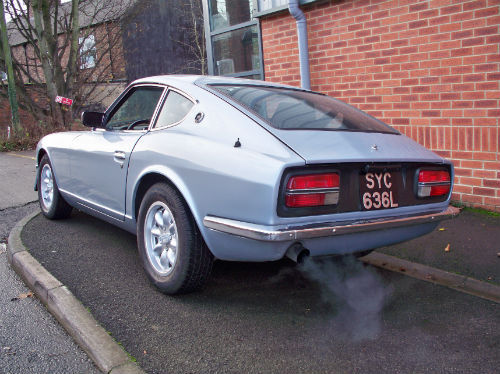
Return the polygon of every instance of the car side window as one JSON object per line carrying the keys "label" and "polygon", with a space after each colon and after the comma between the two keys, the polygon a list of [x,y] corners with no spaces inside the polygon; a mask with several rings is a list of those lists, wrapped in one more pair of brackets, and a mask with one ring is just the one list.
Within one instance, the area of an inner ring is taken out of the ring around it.
{"label": "car side window", "polygon": [[131,89],[124,98],[113,110],[107,121],[107,129],[120,130],[143,130],[148,128],[156,107],[161,97],[164,88],[153,86],[140,86]]}
{"label": "car side window", "polygon": [[182,120],[190,111],[194,104],[193,102],[182,95],[174,91],[170,91],[163,105],[159,115],[156,123],[155,128],[160,128],[169,126],[178,122]]}

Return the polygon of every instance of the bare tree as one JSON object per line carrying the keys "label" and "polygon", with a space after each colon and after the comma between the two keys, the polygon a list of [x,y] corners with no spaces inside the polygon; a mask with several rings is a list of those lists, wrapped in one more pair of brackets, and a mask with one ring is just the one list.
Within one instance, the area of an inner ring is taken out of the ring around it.
{"label": "bare tree", "polygon": [[[78,113],[82,105],[92,101],[92,97],[96,95],[97,87],[104,82],[116,79],[125,70],[116,66],[115,55],[120,52],[121,44],[120,19],[132,0],[110,0],[105,2],[98,0],[73,0],[64,4],[57,0],[5,0],[11,19],[9,26],[9,39],[13,45],[13,58],[16,80],[22,108],[29,110],[38,119],[49,119],[54,127],[71,127],[74,114]],[[71,109],[55,102],[57,95],[74,99]]]}
{"label": "bare tree", "polygon": [[207,74],[207,66],[206,47],[203,23],[203,12],[201,0],[185,0],[177,2],[176,1],[179,12],[184,19],[189,20],[186,25],[182,28],[185,34],[183,40],[172,40],[186,48],[192,57],[189,61],[186,61],[186,67],[189,68],[199,70],[199,74],[203,75]]}

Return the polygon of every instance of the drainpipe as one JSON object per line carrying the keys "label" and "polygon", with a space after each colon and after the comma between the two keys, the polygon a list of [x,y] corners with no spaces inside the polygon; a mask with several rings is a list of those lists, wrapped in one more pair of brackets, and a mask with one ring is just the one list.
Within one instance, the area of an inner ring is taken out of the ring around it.
{"label": "drainpipe", "polygon": [[298,39],[299,55],[300,69],[301,83],[301,87],[304,89],[310,90],[310,76],[309,69],[308,46],[307,27],[305,14],[300,10],[299,5],[299,0],[288,0],[288,8],[291,15],[296,19]]}

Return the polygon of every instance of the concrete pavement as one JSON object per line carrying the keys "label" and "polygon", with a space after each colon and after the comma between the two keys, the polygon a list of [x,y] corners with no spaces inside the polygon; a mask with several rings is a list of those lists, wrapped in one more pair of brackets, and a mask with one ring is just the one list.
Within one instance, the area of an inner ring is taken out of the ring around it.
{"label": "concrete pavement", "polygon": [[8,208],[20,206],[37,200],[37,194],[33,189],[35,178],[35,164],[34,151],[24,151],[20,152],[0,152],[0,204],[0,211]]}
{"label": "concrete pavement", "polygon": [[61,326],[19,278],[7,263],[6,241],[10,231],[18,221],[28,213],[38,209],[37,203],[29,203],[36,200],[36,194],[33,190],[34,176],[34,152],[0,153],[0,307],[0,373],[5,374],[34,373],[69,374],[96,374],[100,373],[93,363]]}

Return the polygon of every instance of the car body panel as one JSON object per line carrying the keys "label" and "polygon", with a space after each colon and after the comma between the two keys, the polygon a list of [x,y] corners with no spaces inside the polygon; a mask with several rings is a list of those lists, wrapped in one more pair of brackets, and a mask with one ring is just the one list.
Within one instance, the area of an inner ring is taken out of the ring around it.
{"label": "car body panel", "polygon": [[443,159],[434,153],[424,148],[406,136],[395,134],[372,133],[340,131],[281,130],[280,130],[273,129],[273,133],[294,150],[310,164],[353,162],[410,162],[418,160],[420,162],[443,162]]}
{"label": "car body panel", "polygon": [[80,136],[74,138],[70,158],[70,170],[71,184],[63,187],[65,192],[70,192],[82,199],[92,208],[96,209],[116,219],[123,220],[125,213],[125,198],[126,182],[129,158],[136,143],[146,132],[108,131],[99,129],[91,132],[82,132]]}
{"label": "car body panel", "polygon": [[[151,84],[174,88],[195,103],[183,120],[170,127],[155,128],[153,119],[148,131],[122,131],[98,129],[49,135],[39,142],[37,152],[47,152],[53,164],[55,175],[63,196],[71,205],[129,231],[135,233],[141,185],[153,175],[171,184],[180,192],[191,212],[206,243],[216,258],[227,260],[254,261],[269,261],[282,258],[289,247],[297,243],[295,238],[278,242],[257,240],[214,229],[204,224],[205,217],[214,216],[271,229],[304,226],[379,220],[443,212],[448,208],[450,194],[445,201],[399,207],[385,210],[358,211],[291,217],[279,216],[277,207],[283,173],[290,168],[349,162],[363,162],[370,164],[381,162],[418,162],[450,166],[452,181],[454,172],[451,163],[434,154],[403,135],[344,131],[276,130],[248,109],[210,89],[206,82],[242,82],[237,79],[189,76],[160,76],[140,79],[130,86]],[[350,253],[374,248],[410,239],[433,230],[438,222],[426,222],[420,224],[332,236],[300,239],[300,243],[315,256]],[[125,152],[122,164],[115,159],[115,150]],[[258,84],[284,87],[279,85],[245,80],[248,84]]]}

